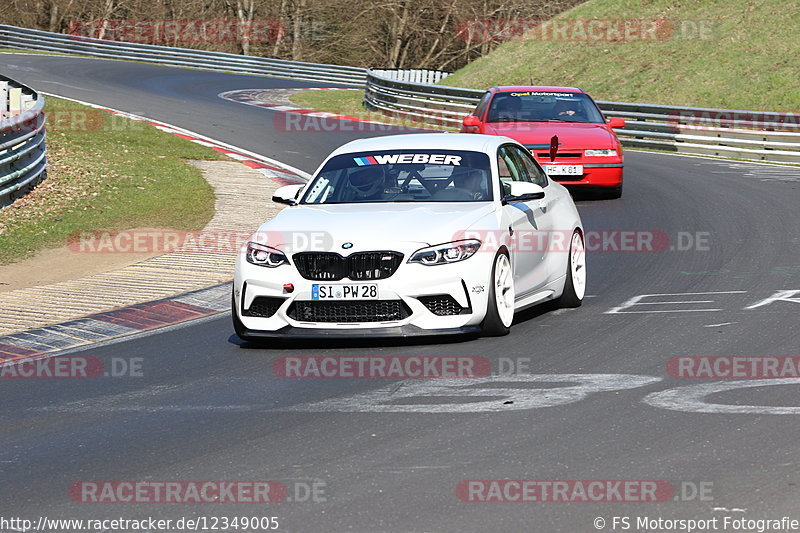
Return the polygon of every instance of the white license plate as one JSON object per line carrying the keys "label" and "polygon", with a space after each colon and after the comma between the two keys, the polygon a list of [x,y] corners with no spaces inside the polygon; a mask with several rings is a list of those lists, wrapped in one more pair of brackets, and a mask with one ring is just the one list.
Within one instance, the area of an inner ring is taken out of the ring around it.
{"label": "white license plate", "polygon": [[378,299],[378,284],[312,284],[312,300],[355,300]]}
{"label": "white license plate", "polygon": [[544,169],[547,174],[551,176],[566,175],[583,175],[583,165],[544,165]]}

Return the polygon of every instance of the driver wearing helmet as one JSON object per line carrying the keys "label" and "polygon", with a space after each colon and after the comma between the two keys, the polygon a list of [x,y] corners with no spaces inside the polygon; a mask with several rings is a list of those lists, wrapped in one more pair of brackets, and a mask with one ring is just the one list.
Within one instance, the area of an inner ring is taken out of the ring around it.
{"label": "driver wearing helmet", "polygon": [[355,200],[361,201],[365,201],[381,199],[383,195],[385,186],[384,178],[382,170],[379,165],[371,165],[351,172],[348,178],[350,187],[355,193]]}
{"label": "driver wearing helmet", "polygon": [[454,187],[467,193],[475,200],[483,200],[485,196],[482,185],[483,183],[483,171],[479,169],[468,168],[454,175],[453,180]]}
{"label": "driver wearing helmet", "polygon": [[571,100],[559,100],[556,105],[554,111],[557,117],[562,118],[562,119],[568,117],[578,120],[582,120],[584,118],[584,114],[582,106],[579,102]]}

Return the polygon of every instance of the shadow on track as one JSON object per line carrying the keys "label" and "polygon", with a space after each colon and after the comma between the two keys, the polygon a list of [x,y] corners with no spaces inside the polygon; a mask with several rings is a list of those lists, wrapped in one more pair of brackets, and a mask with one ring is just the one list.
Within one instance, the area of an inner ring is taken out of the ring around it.
{"label": "shadow on track", "polygon": [[[249,350],[298,350],[321,349],[335,349],[418,346],[427,345],[432,346],[466,343],[481,337],[476,334],[400,337],[367,337],[351,338],[289,339],[243,340],[234,334],[228,338],[228,343],[238,346],[242,349]],[[516,313],[513,325],[517,325],[530,321],[559,308],[555,301],[549,301]],[[514,335],[513,326],[510,335]]]}
{"label": "shadow on track", "polygon": [[345,349],[352,348],[401,347],[411,346],[452,344],[465,343],[478,337],[473,334],[438,336],[395,337],[373,338],[368,337],[347,339],[338,338],[334,339],[323,338],[317,339],[286,339],[242,340],[234,334],[227,339],[229,343],[237,345],[242,349],[251,350],[298,350],[321,349]]}

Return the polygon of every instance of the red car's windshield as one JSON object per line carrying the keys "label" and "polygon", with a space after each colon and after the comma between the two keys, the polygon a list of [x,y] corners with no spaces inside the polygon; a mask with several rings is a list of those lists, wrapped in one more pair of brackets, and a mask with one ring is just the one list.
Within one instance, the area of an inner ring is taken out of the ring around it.
{"label": "red car's windshield", "polygon": [[511,92],[496,93],[492,99],[488,113],[487,122],[564,122],[587,123],[604,123],[602,115],[591,99],[585,93],[556,92],[552,91],[517,91]]}

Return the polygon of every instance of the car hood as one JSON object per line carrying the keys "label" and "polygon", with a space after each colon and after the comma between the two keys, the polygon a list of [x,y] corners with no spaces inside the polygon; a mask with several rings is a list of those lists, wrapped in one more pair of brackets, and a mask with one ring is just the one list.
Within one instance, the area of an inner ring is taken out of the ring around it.
{"label": "car hood", "polygon": [[286,208],[269,221],[261,225],[257,234],[250,239],[290,253],[305,251],[333,251],[345,255],[358,251],[394,249],[405,252],[412,251],[425,246],[443,243],[458,239],[460,234],[495,210],[492,202],[468,203],[453,203],[420,204],[398,203],[303,205]]}
{"label": "car hood", "polygon": [[526,123],[491,123],[485,125],[485,133],[490,134],[507,136],[525,145],[541,145],[542,150],[549,146],[552,136],[557,135],[560,143],[559,150],[615,148],[617,143],[615,135],[605,126],[601,124],[524,122]]}

